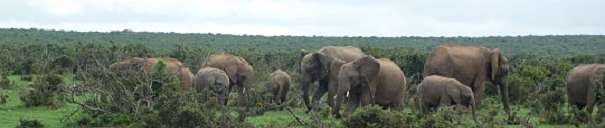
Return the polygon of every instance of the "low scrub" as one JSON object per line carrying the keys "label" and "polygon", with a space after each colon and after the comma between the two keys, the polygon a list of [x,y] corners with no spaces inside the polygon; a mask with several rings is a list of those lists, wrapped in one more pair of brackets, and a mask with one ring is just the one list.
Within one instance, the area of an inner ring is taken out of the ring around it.
{"label": "low scrub", "polygon": [[61,76],[52,74],[45,74],[47,75],[42,75],[32,84],[30,88],[28,88],[21,94],[20,99],[24,104],[24,105],[28,107],[37,106],[48,106],[59,105],[62,103],[60,98],[63,85],[63,80]]}

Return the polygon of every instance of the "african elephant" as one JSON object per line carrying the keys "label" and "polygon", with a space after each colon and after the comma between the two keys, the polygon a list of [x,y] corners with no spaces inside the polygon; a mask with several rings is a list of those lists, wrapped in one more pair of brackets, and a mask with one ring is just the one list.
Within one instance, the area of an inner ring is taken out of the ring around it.
{"label": "african elephant", "polygon": [[224,105],[228,104],[227,103],[228,93],[229,93],[227,89],[228,89],[230,84],[229,79],[226,73],[222,70],[216,68],[210,67],[204,67],[206,68],[201,68],[196,74],[193,83],[193,87],[199,92],[204,92],[212,94],[208,96],[210,96],[217,97],[218,103]]}
{"label": "african elephant", "polygon": [[[319,107],[319,101],[324,94],[328,91],[328,104],[333,107],[333,99],[337,89],[338,84],[337,77],[341,65],[345,63],[350,62],[359,58],[363,57],[365,54],[358,48],[350,46],[327,46],[322,48],[317,52],[310,53],[303,51],[301,55],[302,57],[300,65],[300,70],[302,77],[301,84],[303,95],[302,94],[303,100],[308,109],[307,112],[311,111],[314,107],[315,108]],[[309,102],[309,89],[315,81],[318,81],[318,86],[312,86],[317,88],[312,100],[312,102]]]}
{"label": "african elephant", "polygon": [[586,65],[580,65],[572,69],[567,75],[566,81],[567,83],[567,93],[569,102],[571,105],[575,105],[578,109],[582,109],[586,107],[587,112],[592,113],[594,108],[596,101],[601,100],[605,100],[605,99],[598,99],[598,92],[605,92],[605,64],[588,64]]}
{"label": "african elephant", "polygon": [[386,107],[398,107],[402,104],[406,94],[406,79],[403,71],[392,61],[385,58],[377,59],[371,56],[366,56],[342,65],[338,77],[338,85],[337,98],[332,112],[336,117],[340,116],[339,112],[340,106],[348,90],[349,94],[349,98],[347,107],[344,113],[345,117],[354,111],[358,105],[377,104]]}
{"label": "african elephant", "polygon": [[230,54],[226,53],[216,53],[208,56],[205,62],[201,67],[213,67],[224,71],[228,75],[230,83],[229,88],[229,92],[235,87],[237,87],[241,97],[243,98],[246,92],[247,87],[254,78],[253,68],[244,58]]}
{"label": "african elephant", "polygon": [[176,75],[180,81],[181,86],[181,90],[189,90],[192,85],[193,75],[188,67],[187,67],[175,58],[161,57],[163,58],[147,58],[133,57],[131,58],[127,58],[120,61],[114,63],[110,65],[110,69],[115,72],[117,72],[123,75],[129,75],[124,71],[137,70],[141,70],[146,73],[150,72],[157,63],[162,62],[166,65],[166,68],[168,73]]}
{"label": "african elephant", "polygon": [[501,100],[503,104],[503,107],[509,118],[512,118],[510,111],[508,99],[508,86],[504,80],[508,73],[509,67],[506,57],[502,55],[500,49],[496,48],[493,49],[489,48],[474,46],[458,46],[449,44],[447,45],[442,45],[433,49],[425,62],[423,76],[426,77],[432,75],[437,75],[454,78],[463,84],[469,86],[473,91],[474,96],[476,100],[476,104],[480,104],[480,100],[484,94],[485,86],[485,81],[487,80],[491,81],[494,85],[499,85]]}
{"label": "african elephant", "polygon": [[289,90],[291,79],[289,75],[285,72],[279,69],[270,74],[271,78],[271,91],[273,95],[272,101],[277,103],[278,105],[283,103],[286,102],[288,90]]}
{"label": "african elephant", "polygon": [[432,75],[424,78],[422,82],[418,85],[416,89],[418,102],[419,106],[423,113],[431,112],[441,105],[462,105],[468,107],[470,107],[474,118],[475,116],[475,101],[472,89],[453,78],[436,75]]}

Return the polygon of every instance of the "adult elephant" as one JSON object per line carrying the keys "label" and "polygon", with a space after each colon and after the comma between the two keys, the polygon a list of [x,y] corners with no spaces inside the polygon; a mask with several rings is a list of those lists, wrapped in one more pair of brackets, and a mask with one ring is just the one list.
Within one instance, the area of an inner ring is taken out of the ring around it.
{"label": "adult elephant", "polygon": [[508,97],[508,87],[504,79],[508,75],[509,65],[506,58],[502,54],[499,48],[489,48],[474,46],[460,46],[450,44],[435,47],[427,58],[424,68],[423,77],[426,77],[432,75],[439,75],[453,78],[470,87],[473,91],[477,104],[479,104],[484,94],[485,86],[485,81],[491,81],[494,85],[498,85],[500,92],[501,100],[503,104],[503,107],[509,118],[511,118]]}
{"label": "adult elephant", "polygon": [[188,67],[187,67],[178,60],[174,58],[165,57],[159,58],[150,58],[130,57],[132,58],[127,58],[120,61],[114,63],[110,65],[110,69],[115,72],[117,72],[122,75],[128,75],[129,71],[138,71],[142,70],[144,73],[148,73],[152,71],[154,66],[161,62],[165,64],[167,72],[174,75],[180,80],[181,90],[189,90],[192,85],[193,75]]}
{"label": "adult elephant", "polygon": [[341,103],[342,103],[347,92],[349,92],[348,97],[348,104],[344,114],[345,117],[352,113],[359,105],[376,104],[386,107],[400,107],[406,94],[406,79],[403,71],[392,61],[385,58],[377,59],[371,56],[366,56],[343,65],[342,66],[338,76],[338,81],[339,83],[336,102],[333,108],[333,113],[336,117],[340,116],[339,111]]}
{"label": "adult elephant", "polygon": [[228,93],[229,83],[229,79],[226,73],[222,70],[216,68],[208,67],[204,67],[206,68],[201,68],[196,74],[193,83],[193,87],[199,92],[211,93],[207,96],[211,96],[216,98],[219,104],[226,105],[228,100],[227,100],[229,92]]}
{"label": "adult elephant", "polygon": [[424,78],[422,82],[418,85],[416,89],[419,108],[422,110],[422,113],[426,113],[434,111],[441,105],[462,105],[468,107],[470,107],[473,115],[473,119],[475,119],[475,102],[473,92],[471,88],[461,83],[453,78],[445,77],[436,75],[432,75]]}
{"label": "adult elephant", "polygon": [[[301,84],[303,95],[302,94],[303,100],[309,111],[313,110],[313,108],[319,107],[319,101],[324,94],[328,91],[328,104],[333,107],[333,99],[336,93],[337,88],[338,84],[337,78],[341,65],[348,62],[358,59],[366,55],[358,48],[350,46],[327,46],[322,48],[316,52],[309,53],[305,51],[301,54],[302,58],[300,66],[300,70],[302,77]],[[309,101],[309,87],[317,87],[313,97],[312,102]],[[318,81],[318,86],[311,86],[316,81]]]}
{"label": "adult elephant", "polygon": [[570,104],[575,106],[579,109],[585,108],[589,113],[593,113],[593,108],[595,105],[596,101],[605,100],[605,99],[598,99],[598,92],[604,92],[605,82],[605,64],[588,64],[586,65],[580,65],[572,69],[568,74],[566,79],[567,85],[567,91],[568,99]]}
{"label": "adult elephant", "polygon": [[226,73],[229,78],[230,83],[229,88],[229,92],[235,87],[239,88],[238,93],[240,93],[240,98],[243,98],[245,95],[247,87],[250,83],[254,76],[253,71],[253,67],[242,57],[226,53],[216,53],[208,56],[205,62],[201,67],[211,67],[216,68],[222,70]]}

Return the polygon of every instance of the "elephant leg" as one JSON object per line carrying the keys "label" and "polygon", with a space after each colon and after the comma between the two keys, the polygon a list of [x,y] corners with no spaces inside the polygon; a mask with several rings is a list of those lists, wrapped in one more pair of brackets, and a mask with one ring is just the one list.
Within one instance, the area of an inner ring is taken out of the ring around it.
{"label": "elephant leg", "polygon": [[338,86],[336,82],[334,81],[333,81],[329,83],[328,88],[328,94],[327,101],[328,99],[328,104],[332,109],[334,106],[334,97],[336,94],[338,90]]}
{"label": "elephant leg", "polygon": [[361,100],[359,94],[360,96],[360,93],[356,93],[354,94],[350,94],[349,97],[349,101],[347,105],[347,109],[346,107],[344,114],[342,114],[346,117],[347,117],[351,114],[352,114],[355,109],[359,106],[360,100]]}
{"label": "elephant leg", "polygon": [[588,113],[588,122],[589,120],[590,124],[593,124],[592,116],[593,112],[593,108],[595,104],[596,92],[600,90],[595,90],[595,86],[597,86],[597,84],[594,80],[591,84],[592,85],[588,85],[586,98],[586,104],[585,106]]}
{"label": "elephant leg", "polygon": [[281,98],[280,96],[281,99],[280,104],[282,104],[286,102],[287,98],[287,94],[289,90],[286,88],[284,87],[286,86],[281,86],[280,90],[281,89],[280,93],[282,94],[280,94]]}
{"label": "elephant leg", "polygon": [[304,79],[303,82],[301,84],[302,87],[301,88],[303,93],[302,96],[303,102],[307,108],[307,109],[306,113],[307,112],[311,111],[312,107],[309,101],[309,86],[311,85],[308,85],[313,83],[311,82],[312,83],[307,82],[306,83]]}
{"label": "elephant leg", "polygon": [[274,86],[272,87],[276,87],[278,88],[273,88],[272,91],[272,97],[273,95],[271,102],[274,103],[279,104],[279,90],[280,92],[279,86]]}
{"label": "elephant leg", "polygon": [[327,80],[320,80],[319,82],[320,86],[319,87],[315,93],[313,98],[312,101],[312,107],[313,105],[312,110],[314,111],[318,110],[320,105],[319,102],[321,98],[328,90],[327,83],[328,85]]}
{"label": "elephant leg", "polygon": [[[477,79],[477,80],[474,81],[472,87],[471,87],[473,91],[474,99],[475,97],[475,102],[476,106],[480,106],[481,104],[481,100],[483,97],[485,90],[485,81],[481,81]],[[499,88],[498,90],[500,90]],[[501,91],[500,93],[502,93]]]}

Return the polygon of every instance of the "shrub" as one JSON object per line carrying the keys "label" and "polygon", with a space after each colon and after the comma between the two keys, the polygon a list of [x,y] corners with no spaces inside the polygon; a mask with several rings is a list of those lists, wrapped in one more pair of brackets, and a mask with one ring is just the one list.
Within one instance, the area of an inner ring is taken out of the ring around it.
{"label": "shrub", "polygon": [[8,80],[8,75],[6,74],[0,74],[0,89],[8,89],[12,88],[12,85],[9,79]]}
{"label": "shrub", "polygon": [[26,89],[24,93],[20,96],[20,100],[28,107],[34,106],[51,105],[59,105],[62,100],[58,99],[61,95],[62,88],[63,84],[63,80],[61,76],[52,74],[47,74],[45,75],[41,75],[39,79],[38,79],[32,84],[30,88]]}
{"label": "shrub", "polygon": [[403,116],[399,112],[395,112],[388,110],[384,110],[378,106],[368,106],[366,107],[361,107],[356,110],[351,116],[343,121],[344,126],[354,128],[359,128],[378,127],[382,128],[406,126]]}
{"label": "shrub", "polygon": [[31,120],[25,119],[21,119],[20,118],[19,123],[16,127],[17,128],[42,128],[45,126],[38,120]]}

